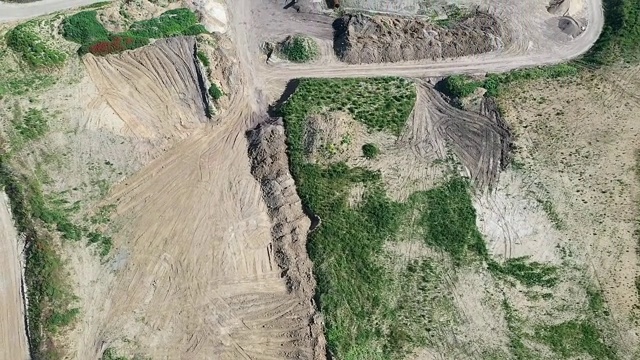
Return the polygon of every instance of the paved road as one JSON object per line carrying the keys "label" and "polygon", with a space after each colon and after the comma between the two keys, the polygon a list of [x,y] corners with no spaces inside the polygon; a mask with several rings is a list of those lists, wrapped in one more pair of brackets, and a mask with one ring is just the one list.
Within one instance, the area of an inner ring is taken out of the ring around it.
{"label": "paved road", "polygon": [[0,2],[0,22],[8,22],[35,17],[63,10],[83,6],[102,1],[104,0],[44,0],[31,3],[19,4]]}

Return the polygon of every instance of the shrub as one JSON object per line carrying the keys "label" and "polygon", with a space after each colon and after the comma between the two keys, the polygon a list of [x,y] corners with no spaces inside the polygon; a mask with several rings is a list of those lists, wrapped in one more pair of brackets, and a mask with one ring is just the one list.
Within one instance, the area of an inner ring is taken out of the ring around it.
{"label": "shrub", "polygon": [[221,89],[220,90],[216,84],[212,84],[208,91],[211,97],[216,101],[220,99],[224,94]]}
{"label": "shrub", "polygon": [[82,45],[102,41],[109,41],[109,32],[97,19],[97,12],[94,10],[90,10],[77,13],[65,19],[62,25],[62,34],[65,39]]}
{"label": "shrub", "polygon": [[205,67],[209,67],[210,65],[210,61],[206,54],[202,51],[198,50],[196,54],[198,58]]}
{"label": "shrub", "polygon": [[362,148],[363,156],[368,159],[372,159],[376,158],[379,153],[379,149],[373,144],[369,143],[362,145]]}
{"label": "shrub", "polygon": [[24,61],[32,67],[48,67],[62,65],[66,59],[66,54],[52,48],[43,40],[37,35],[36,28],[38,25],[35,21],[31,21],[17,26],[8,32],[6,36],[7,45],[14,51],[20,53]]}
{"label": "shrub", "polygon": [[297,35],[292,37],[288,37],[280,46],[280,53],[284,55],[289,61],[301,63],[307,62],[317,58],[319,51],[316,42],[310,38]]}
{"label": "shrub", "polygon": [[138,48],[148,44],[149,40],[147,39],[115,35],[110,38],[110,41],[102,41],[91,44],[90,45],[81,47],[79,51],[82,55],[87,52],[97,56],[103,56],[121,52]]}
{"label": "shrub", "polygon": [[454,75],[447,77],[444,81],[444,89],[447,94],[454,97],[459,98],[463,98],[468,96],[474,93],[477,88],[481,85],[481,82],[474,81],[466,75]]}

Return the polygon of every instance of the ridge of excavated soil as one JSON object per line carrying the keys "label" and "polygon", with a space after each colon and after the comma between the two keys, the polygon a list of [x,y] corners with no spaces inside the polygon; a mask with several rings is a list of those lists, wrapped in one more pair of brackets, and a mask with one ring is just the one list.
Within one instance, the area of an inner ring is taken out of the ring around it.
{"label": "ridge of excavated soil", "polygon": [[295,182],[288,169],[288,160],[286,154],[285,132],[281,119],[267,119],[247,133],[249,144],[249,156],[251,160],[251,171],[253,175],[260,183],[264,199],[267,205],[272,222],[273,251],[277,264],[283,271],[289,291],[301,298],[309,300],[309,325],[314,352],[313,359],[323,359],[325,354],[324,324],[323,320],[313,301],[316,284],[312,271],[313,265],[307,253],[306,246],[307,234],[310,228],[311,222],[304,212],[301,201],[296,190]]}
{"label": "ridge of excavated soil", "polygon": [[484,53],[499,49],[502,33],[497,19],[488,13],[477,12],[473,16],[460,21],[449,27],[440,26],[426,19],[376,15],[372,16],[363,14],[351,15],[345,15],[334,23],[335,32],[334,47],[336,54],[342,61],[352,64],[407,61],[428,59],[437,60]]}

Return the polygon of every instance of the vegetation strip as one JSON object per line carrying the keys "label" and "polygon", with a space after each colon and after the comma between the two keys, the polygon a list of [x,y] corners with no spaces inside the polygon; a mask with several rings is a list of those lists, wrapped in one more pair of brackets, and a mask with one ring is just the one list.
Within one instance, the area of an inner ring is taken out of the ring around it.
{"label": "vegetation strip", "polygon": [[207,32],[203,25],[199,24],[195,13],[186,8],[179,8],[163,12],[160,17],[134,22],[125,33],[111,33],[98,21],[96,10],[90,10],[79,12],[65,19],[62,28],[62,33],[65,39],[80,44],[79,54],[91,53],[98,56],[102,56],[133,49],[149,44],[150,40],[176,36],[196,35]]}

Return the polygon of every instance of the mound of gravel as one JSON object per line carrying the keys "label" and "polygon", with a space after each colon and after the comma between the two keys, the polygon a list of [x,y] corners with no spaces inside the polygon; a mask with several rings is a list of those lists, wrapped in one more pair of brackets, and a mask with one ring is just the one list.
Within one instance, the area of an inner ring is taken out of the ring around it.
{"label": "mound of gravel", "polygon": [[496,18],[486,13],[476,12],[473,16],[460,21],[449,27],[440,26],[424,19],[396,17],[376,15],[372,16],[362,14],[352,15],[345,15],[334,23],[335,34],[334,41],[334,49],[338,57],[343,61],[354,64],[359,63],[371,63],[392,62],[429,59],[434,60],[478,54],[496,50],[501,42],[502,35],[499,24]]}

